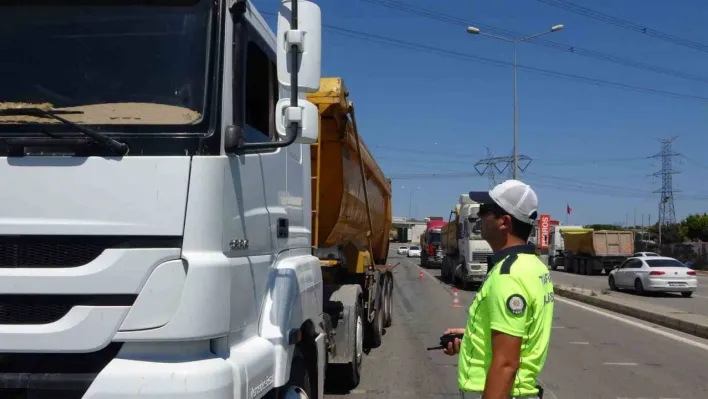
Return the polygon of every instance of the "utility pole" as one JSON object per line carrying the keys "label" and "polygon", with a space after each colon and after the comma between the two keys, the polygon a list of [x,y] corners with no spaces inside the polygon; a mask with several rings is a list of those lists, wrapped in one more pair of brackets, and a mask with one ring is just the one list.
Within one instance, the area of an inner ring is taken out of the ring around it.
{"label": "utility pole", "polygon": [[673,158],[681,155],[673,151],[672,145],[677,136],[666,139],[660,139],[661,145],[661,152],[655,155],[651,158],[660,158],[662,166],[660,171],[652,174],[652,176],[661,176],[662,181],[661,188],[654,193],[660,193],[658,229],[659,234],[658,241],[661,246],[662,232],[662,227],[675,224],[676,222],[674,202],[674,198],[673,194],[679,190],[673,190],[673,175],[679,173],[673,170]]}
{"label": "utility pole", "polygon": [[507,42],[513,44],[513,145],[513,165],[512,172],[513,180],[518,178],[519,165],[520,157],[518,153],[518,102],[517,79],[517,71],[518,67],[517,58],[517,44],[551,33],[557,32],[564,29],[564,25],[558,24],[553,26],[549,29],[538,33],[529,35],[519,38],[504,37],[483,32],[477,27],[471,26],[467,27],[467,33],[474,35],[480,35]]}

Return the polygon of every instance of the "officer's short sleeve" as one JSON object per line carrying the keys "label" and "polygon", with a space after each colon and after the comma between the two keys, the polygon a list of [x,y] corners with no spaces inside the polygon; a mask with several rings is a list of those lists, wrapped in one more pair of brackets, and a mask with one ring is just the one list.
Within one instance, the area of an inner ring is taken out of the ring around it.
{"label": "officer's short sleeve", "polygon": [[529,311],[529,300],[527,293],[517,278],[509,274],[495,276],[494,284],[491,285],[486,298],[491,330],[492,329],[510,335],[518,337],[524,337]]}

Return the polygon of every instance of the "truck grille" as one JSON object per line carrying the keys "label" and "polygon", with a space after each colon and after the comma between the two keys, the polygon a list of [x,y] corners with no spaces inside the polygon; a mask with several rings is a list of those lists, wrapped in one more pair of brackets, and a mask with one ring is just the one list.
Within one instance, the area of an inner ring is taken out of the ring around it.
{"label": "truck grille", "polygon": [[487,264],[488,260],[488,257],[490,257],[494,254],[491,252],[474,252],[472,256],[472,262],[477,263],[482,263]]}
{"label": "truck grille", "polygon": [[0,295],[0,325],[37,325],[53,323],[61,319],[75,306],[132,306],[137,295],[128,294],[126,295]]}
{"label": "truck grille", "polygon": [[66,268],[82,266],[89,263],[98,257],[105,250],[109,248],[154,248],[181,247],[181,239],[170,237],[127,237],[105,236],[0,236],[0,268]]}

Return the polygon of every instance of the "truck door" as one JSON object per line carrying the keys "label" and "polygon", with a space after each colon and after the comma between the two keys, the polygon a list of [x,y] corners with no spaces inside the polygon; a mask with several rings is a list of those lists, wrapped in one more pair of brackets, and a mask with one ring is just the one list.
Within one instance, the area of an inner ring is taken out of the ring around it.
{"label": "truck door", "polygon": [[[235,290],[253,290],[254,301],[245,301],[230,306],[246,308],[255,316],[261,308],[270,267],[275,261],[276,248],[282,245],[276,237],[279,220],[288,218],[285,203],[291,202],[287,192],[286,180],[288,152],[283,149],[275,150],[263,150],[229,155],[227,171],[224,184],[223,237],[225,253],[234,269],[243,281],[233,281],[231,285],[239,285]],[[232,47],[238,50],[232,54],[234,68],[226,68],[224,87],[234,87],[232,107],[233,125],[242,127],[246,143],[272,141],[276,134],[274,119],[275,104],[279,96],[275,60],[274,43],[269,43],[249,21],[249,14],[247,11],[235,27],[238,45]],[[303,181],[301,176],[293,184]]]}

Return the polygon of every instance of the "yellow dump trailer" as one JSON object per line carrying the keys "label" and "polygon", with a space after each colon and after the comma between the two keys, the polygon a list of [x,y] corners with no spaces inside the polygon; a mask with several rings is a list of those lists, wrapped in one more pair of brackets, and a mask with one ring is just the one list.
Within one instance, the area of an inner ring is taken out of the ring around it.
{"label": "yellow dump trailer", "polygon": [[441,245],[443,249],[444,254],[452,253],[458,251],[457,231],[459,222],[459,217],[461,205],[456,203],[455,210],[451,212],[450,219],[448,223],[441,228]]}
{"label": "yellow dump trailer", "polygon": [[[348,99],[349,93],[341,78],[322,78],[319,91],[308,95],[308,100],[317,106],[319,111],[319,139],[310,147],[312,187],[312,251],[320,260],[329,308],[325,307],[336,328],[336,340],[359,339],[355,321],[352,326],[347,324],[348,317],[361,317],[364,329],[365,346],[376,347],[380,345],[384,329],[392,324],[391,310],[392,306],[393,276],[386,264],[389,248],[389,233],[392,224],[391,185],[359,135],[353,103]],[[330,356],[330,363],[340,363],[351,368],[343,374],[350,377],[352,387],[358,383],[357,358],[351,356],[352,348],[361,348],[359,342],[337,342],[337,351]],[[341,306],[352,309],[343,313]]]}
{"label": "yellow dump trailer", "polygon": [[595,275],[599,274],[604,270],[608,273],[616,265],[622,262],[634,253],[634,235],[632,231],[595,230],[591,229],[570,229],[561,231],[565,248],[564,271],[578,274]]}

